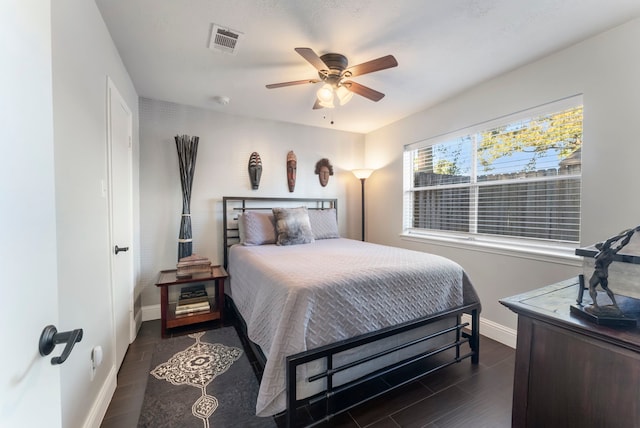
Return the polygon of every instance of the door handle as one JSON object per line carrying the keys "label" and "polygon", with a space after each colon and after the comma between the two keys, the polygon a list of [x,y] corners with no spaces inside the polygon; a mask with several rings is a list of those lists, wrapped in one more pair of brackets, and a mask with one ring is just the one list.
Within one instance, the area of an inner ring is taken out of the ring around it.
{"label": "door handle", "polygon": [[39,344],[39,351],[41,356],[49,355],[53,350],[57,344],[67,343],[61,355],[51,359],[51,364],[54,365],[62,364],[68,357],[75,344],[81,340],[83,336],[83,329],[77,329],[70,331],[58,333],[56,327],[51,325],[45,327],[40,337]]}
{"label": "door handle", "polygon": [[125,252],[129,250],[129,247],[118,247],[116,244],[115,248],[115,252],[116,256],[119,252]]}

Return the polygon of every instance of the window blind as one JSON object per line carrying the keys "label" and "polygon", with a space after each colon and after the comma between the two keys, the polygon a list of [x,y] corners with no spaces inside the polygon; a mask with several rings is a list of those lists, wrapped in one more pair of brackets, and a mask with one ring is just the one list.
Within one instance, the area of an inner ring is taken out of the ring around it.
{"label": "window blind", "polygon": [[536,108],[535,116],[526,116],[519,111],[517,119],[507,117],[484,128],[478,126],[474,133],[460,133],[453,137],[446,136],[432,140],[427,144],[418,144],[406,147],[404,153],[405,185],[404,212],[404,229],[409,232],[442,231],[472,234],[548,240],[575,243],[579,242],[582,132],[583,111],[580,99],[567,109],[565,99],[562,104],[547,105],[545,113]]}

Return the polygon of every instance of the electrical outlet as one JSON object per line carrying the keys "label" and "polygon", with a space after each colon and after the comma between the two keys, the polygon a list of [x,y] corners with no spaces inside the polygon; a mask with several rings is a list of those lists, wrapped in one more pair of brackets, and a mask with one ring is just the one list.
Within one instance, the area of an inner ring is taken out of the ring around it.
{"label": "electrical outlet", "polygon": [[97,368],[97,367],[101,365],[103,357],[103,352],[101,346],[98,345],[93,348],[91,354],[91,369],[90,378],[91,382],[94,379]]}

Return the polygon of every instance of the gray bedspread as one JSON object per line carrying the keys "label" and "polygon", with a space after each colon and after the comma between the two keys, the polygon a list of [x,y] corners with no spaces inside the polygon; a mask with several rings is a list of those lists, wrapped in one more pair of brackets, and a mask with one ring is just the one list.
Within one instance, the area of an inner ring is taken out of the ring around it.
{"label": "gray bedspread", "polygon": [[467,280],[462,268],[451,260],[430,254],[346,239],[327,239],[304,245],[286,246],[267,245],[257,246],[234,245],[230,250],[229,256],[230,294],[247,325],[249,338],[261,347],[267,358],[255,412],[260,416],[272,415],[285,410],[285,356],[311,349],[361,334],[370,332],[477,301],[477,295]]}

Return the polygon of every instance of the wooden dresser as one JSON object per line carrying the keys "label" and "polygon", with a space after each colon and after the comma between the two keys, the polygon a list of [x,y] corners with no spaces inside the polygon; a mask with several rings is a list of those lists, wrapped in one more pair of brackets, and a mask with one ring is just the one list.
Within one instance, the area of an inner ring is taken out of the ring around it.
{"label": "wooden dresser", "polygon": [[[526,293],[503,299],[501,303],[518,314],[518,327],[512,415],[512,427],[640,427],[640,329],[597,326],[570,314],[570,305],[575,304],[579,288],[578,277]],[[586,291],[583,304],[591,303]]]}

